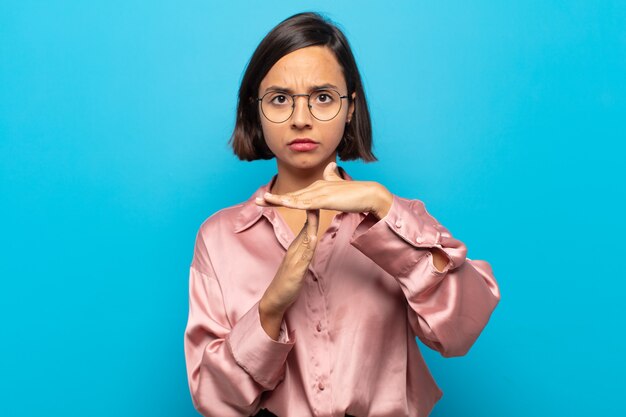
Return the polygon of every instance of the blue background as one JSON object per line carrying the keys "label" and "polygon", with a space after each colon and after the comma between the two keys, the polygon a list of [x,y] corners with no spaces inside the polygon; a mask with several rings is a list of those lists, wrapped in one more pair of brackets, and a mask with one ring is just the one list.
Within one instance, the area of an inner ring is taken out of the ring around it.
{"label": "blue background", "polygon": [[233,127],[237,89],[246,64],[258,42],[276,23],[298,11],[319,10],[338,23],[349,37],[361,70],[373,119],[376,163],[339,163],[356,179],[379,181],[397,195],[424,200],[430,213],[469,246],[468,257],[491,262],[503,297],[488,326],[467,356],[447,359],[419,345],[444,395],[432,416],[561,416],[614,415],[624,412],[623,400],[626,343],[623,333],[625,198],[624,151],[626,108],[626,1],[393,2],[307,2],[95,1],[21,1],[0,2],[0,319],[2,323],[0,416],[194,416],[184,365],[183,334],[188,312],[188,271],[196,231],[203,220],[218,209],[242,201],[275,173],[275,161],[247,163],[237,160],[226,144]]}

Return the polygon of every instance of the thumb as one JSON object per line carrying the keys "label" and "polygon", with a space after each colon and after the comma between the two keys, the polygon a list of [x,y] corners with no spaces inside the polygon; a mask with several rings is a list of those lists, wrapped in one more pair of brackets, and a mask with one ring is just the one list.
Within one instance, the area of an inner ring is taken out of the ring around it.
{"label": "thumb", "polygon": [[336,163],[334,162],[330,162],[325,168],[323,174],[324,180],[329,181],[343,181],[338,172],[338,168]]}

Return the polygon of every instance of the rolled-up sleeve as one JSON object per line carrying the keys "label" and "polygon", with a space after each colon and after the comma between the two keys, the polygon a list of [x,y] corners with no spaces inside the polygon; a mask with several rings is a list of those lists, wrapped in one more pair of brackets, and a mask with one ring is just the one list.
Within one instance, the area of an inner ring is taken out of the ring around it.
{"label": "rolled-up sleeve", "polygon": [[[370,213],[358,225],[352,237],[351,244],[397,280],[408,302],[409,308],[409,322],[417,337],[428,346],[447,357],[460,356],[466,354],[486,325],[500,298],[500,292],[491,267],[487,262],[466,258],[467,249],[464,243],[453,237],[448,230],[426,211],[424,203],[419,200],[409,200],[394,195],[391,207],[386,216],[380,220]],[[446,256],[447,263],[441,272],[434,265],[431,248],[439,248]]]}
{"label": "rolled-up sleeve", "polygon": [[284,376],[287,356],[295,343],[294,334],[288,332],[284,322],[281,326],[281,335],[278,341],[272,339],[261,326],[257,302],[235,323],[230,323],[226,313],[220,282],[213,269],[200,234],[196,239],[196,247],[189,277],[189,314],[184,336],[184,348],[189,387],[194,406],[203,416],[249,416],[256,412],[260,402],[260,397],[263,391],[274,389],[282,380]]}

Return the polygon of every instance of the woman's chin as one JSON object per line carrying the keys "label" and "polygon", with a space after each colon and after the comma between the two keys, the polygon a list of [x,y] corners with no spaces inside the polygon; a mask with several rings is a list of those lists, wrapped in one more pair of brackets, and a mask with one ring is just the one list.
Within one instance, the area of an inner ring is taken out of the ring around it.
{"label": "woman's chin", "polygon": [[280,160],[280,163],[284,166],[289,166],[290,168],[306,170],[315,169],[322,165],[326,166],[325,162],[329,158],[324,158],[319,155],[294,155]]}

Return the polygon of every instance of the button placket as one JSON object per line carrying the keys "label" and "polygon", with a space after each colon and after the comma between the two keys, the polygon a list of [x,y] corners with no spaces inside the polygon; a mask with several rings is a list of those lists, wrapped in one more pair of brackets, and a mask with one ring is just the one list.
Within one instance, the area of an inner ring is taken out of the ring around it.
{"label": "button placket", "polygon": [[[306,277],[310,285],[306,287],[306,292],[307,320],[309,323],[311,335],[309,350],[311,366],[309,376],[312,383],[311,388],[315,394],[319,396],[318,400],[320,404],[329,402],[327,398],[330,393],[324,381],[328,374],[328,365],[326,355],[327,347],[325,344],[325,337],[322,332],[323,328],[321,324],[325,316],[326,305],[321,277],[318,276],[313,267],[309,266],[308,273],[311,277]],[[329,410],[319,410],[319,413],[324,414]]]}
{"label": "button placket", "polygon": [[315,311],[311,311],[309,318],[311,324],[312,336],[310,349],[312,362],[313,366],[310,374],[313,379],[315,385],[312,386],[320,404],[331,404],[332,400],[330,397],[332,393],[327,381],[330,375],[330,364],[328,355],[329,349],[329,340],[328,335],[325,331],[326,326],[323,324],[327,319],[328,308],[323,287],[323,277],[317,275],[311,267],[311,280],[318,277],[318,285],[312,285],[308,287],[307,291],[309,295],[311,306],[315,306]]}

